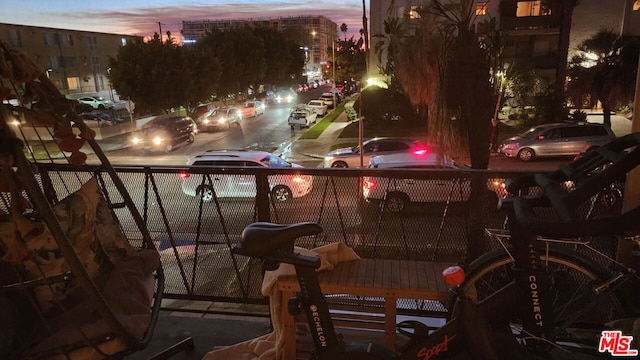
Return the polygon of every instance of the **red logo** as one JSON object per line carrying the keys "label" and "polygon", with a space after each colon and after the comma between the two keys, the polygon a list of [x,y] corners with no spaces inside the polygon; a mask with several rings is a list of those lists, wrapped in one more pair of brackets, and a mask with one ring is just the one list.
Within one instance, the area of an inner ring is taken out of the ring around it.
{"label": "red logo", "polygon": [[633,338],[632,336],[624,336],[621,331],[603,331],[601,335],[598,351],[602,353],[609,351],[613,356],[633,356],[638,355],[638,350],[630,348]]}
{"label": "red logo", "polygon": [[446,334],[442,342],[430,348],[425,347],[420,349],[417,355],[418,359],[427,360],[433,357],[439,356],[441,352],[448,352],[448,343],[457,336],[455,335],[448,337]]}

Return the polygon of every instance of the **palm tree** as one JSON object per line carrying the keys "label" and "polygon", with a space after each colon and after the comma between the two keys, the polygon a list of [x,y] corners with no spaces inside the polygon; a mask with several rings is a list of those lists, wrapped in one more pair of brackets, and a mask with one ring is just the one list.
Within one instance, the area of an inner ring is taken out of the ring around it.
{"label": "palm tree", "polygon": [[[403,46],[407,36],[406,28],[405,24],[402,20],[395,17],[388,17],[384,22],[384,34],[375,34],[371,36],[379,40],[374,46],[374,50],[378,57],[378,60],[380,73],[390,78],[390,87],[394,87],[395,81],[395,62],[397,49]],[[382,65],[383,61],[382,60],[384,55],[386,55],[386,63]]]}
{"label": "palm tree", "polygon": [[346,41],[347,39],[347,35],[348,27],[346,23],[342,23],[340,27],[340,31],[342,32],[344,36],[344,40]]}
{"label": "palm tree", "polygon": [[[473,23],[475,12],[475,0],[446,1],[440,0],[433,0],[426,6],[419,9],[420,20],[413,36],[409,37],[399,50],[395,59],[396,73],[398,80],[414,105],[426,104],[428,108],[428,127],[429,137],[442,151],[451,155],[463,153],[470,156],[472,169],[487,169],[489,160],[489,139],[490,123],[495,105],[495,91],[491,86],[489,61],[486,50],[482,48]],[[469,239],[467,260],[477,257],[484,251],[483,232],[488,214],[486,180],[472,177],[470,200],[474,215],[469,220]]]}
{"label": "palm tree", "polygon": [[[631,101],[635,88],[635,82],[638,60],[638,54],[640,50],[640,40],[636,37],[620,35],[608,29],[602,29],[593,36],[582,43],[579,47],[580,53],[573,58],[569,70],[569,76],[571,80],[570,93],[576,102],[580,102],[587,97],[591,106],[595,106],[597,101],[601,101],[604,117],[604,125],[611,126],[611,112],[617,106]],[[579,92],[574,89],[578,86],[582,86],[582,91],[589,95],[580,96]],[[597,59],[589,60],[594,54]]]}

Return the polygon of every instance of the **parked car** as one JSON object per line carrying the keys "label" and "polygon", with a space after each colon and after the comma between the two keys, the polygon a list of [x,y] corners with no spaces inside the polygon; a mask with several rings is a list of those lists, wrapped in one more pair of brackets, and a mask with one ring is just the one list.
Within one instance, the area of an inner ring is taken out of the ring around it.
{"label": "parked car", "polygon": [[196,123],[190,117],[172,116],[159,116],[144,124],[139,131],[135,132],[131,139],[132,146],[137,149],[156,151],[171,152],[177,146],[183,143],[193,143],[198,130]]}
{"label": "parked car", "polygon": [[259,115],[264,114],[265,110],[265,105],[260,101],[248,101],[243,104],[243,105],[240,110],[243,117],[255,117]]}
{"label": "parked car", "polygon": [[498,152],[508,157],[516,157],[522,161],[530,161],[540,157],[559,156],[575,156],[581,153],[601,146],[615,139],[615,136],[611,129],[601,124],[565,122],[567,123],[553,123],[536,126],[517,136],[505,140],[499,145]]}
{"label": "parked car", "polygon": [[318,116],[324,116],[328,112],[328,108],[324,101],[320,100],[310,100],[307,105],[308,107],[312,109],[316,112]]}
{"label": "parked car", "polygon": [[[433,203],[464,202],[469,200],[471,184],[470,179],[446,176],[439,178],[419,179],[411,178],[406,179],[379,177],[363,177],[362,190],[363,197],[367,202],[378,204],[384,201],[384,209],[389,212],[396,213],[404,212],[411,203]],[[369,167],[377,169],[427,170],[451,170],[464,169],[465,167],[458,164],[448,156],[433,152],[427,152],[422,154],[404,153],[376,156],[371,158]],[[488,201],[491,208],[497,210],[498,199],[507,196],[503,181],[491,179],[488,182]]]}
{"label": "parked car", "polygon": [[317,118],[317,113],[311,108],[303,104],[300,104],[292,109],[289,115],[288,119],[288,123],[292,129],[298,124],[300,128],[304,127],[308,127],[316,122]]}
{"label": "parked car", "polygon": [[205,116],[200,118],[198,123],[198,127],[201,131],[222,130],[230,129],[231,125],[240,126],[242,118],[241,111],[236,107],[231,106],[225,107],[215,108]]}
{"label": "parked car", "polygon": [[[416,139],[412,138],[380,137],[373,138],[363,142],[363,165],[367,166],[372,156],[381,155],[386,155],[396,153],[406,153],[410,152],[417,153],[421,153],[428,151],[428,147]],[[349,167],[360,167],[360,149],[358,145],[353,147],[349,147],[337,149],[329,152],[324,159],[324,167],[344,168]]]}
{"label": "parked car", "polygon": [[79,115],[87,124],[92,124],[90,123],[95,122],[96,126],[102,127],[103,126],[109,126],[122,123],[125,121],[122,118],[113,116],[108,113],[97,111],[92,111],[90,112],[83,113]]}
{"label": "parked car", "polygon": [[338,95],[328,92],[330,93],[323,93],[319,99],[323,101],[330,109],[334,109],[338,102],[339,102]]}
{"label": "parked car", "polygon": [[105,99],[99,96],[86,96],[77,99],[77,101],[83,104],[90,105],[94,109],[104,110],[105,109],[113,109],[116,105],[110,100]]}
{"label": "parked car", "polygon": [[[214,199],[214,191],[216,197],[222,198],[233,197],[256,197],[256,187],[255,174],[218,174],[211,178],[213,183],[203,182],[203,177],[185,171],[180,174],[182,181],[182,189],[185,194],[191,196],[200,196],[204,202],[208,202]],[[302,166],[290,163],[275,155],[267,152],[238,150],[238,151],[215,150],[200,153],[190,156],[187,162],[187,166],[200,167],[265,167],[288,168],[302,168]],[[268,177],[271,195],[275,201],[282,202],[288,201],[292,198],[301,197],[309,193],[312,188],[312,177],[308,175],[298,174],[290,175],[274,175]]]}

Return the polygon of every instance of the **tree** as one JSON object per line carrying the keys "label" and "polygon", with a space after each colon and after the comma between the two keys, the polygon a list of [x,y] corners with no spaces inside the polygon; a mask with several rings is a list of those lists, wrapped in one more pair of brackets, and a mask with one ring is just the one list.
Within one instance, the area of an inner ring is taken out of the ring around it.
{"label": "tree", "polygon": [[331,64],[331,66],[335,66],[336,79],[346,80],[355,79],[361,79],[366,73],[366,62],[364,49],[362,49],[363,39],[359,38],[357,41],[353,36],[347,40],[338,40],[335,50],[335,60],[336,64]]}
{"label": "tree", "polygon": [[[495,91],[492,87],[488,55],[481,45],[474,26],[475,2],[471,0],[448,1],[444,3],[440,0],[433,0],[427,5],[418,9],[420,19],[414,35],[407,39],[396,58],[396,65],[398,80],[414,104],[419,106],[425,103],[428,107],[428,136],[444,153],[453,154],[465,148],[471,160],[471,167],[475,169],[486,169],[489,161],[489,130],[495,104]],[[470,205],[475,215],[469,219],[469,239],[467,260],[477,257],[484,251],[483,230],[486,224],[487,204],[487,191],[485,179],[473,177],[471,183]]]}
{"label": "tree", "polygon": [[268,49],[268,51],[264,51],[265,65],[264,77],[258,80],[266,84],[273,85],[283,85],[291,81],[290,66],[294,59],[294,53],[291,52],[289,44],[281,32],[272,28],[253,29],[253,33],[262,39],[264,49]]}
{"label": "tree", "polygon": [[111,68],[110,79],[114,89],[123,97],[130,99],[136,103],[136,112],[144,114],[166,111],[173,107],[186,106],[207,100],[216,89],[220,72],[220,65],[217,59],[210,53],[204,52],[196,54],[185,48],[177,45],[173,38],[169,37],[163,43],[157,33],[149,42],[140,41],[132,42],[120,48],[115,58],[111,57],[108,64]]}
{"label": "tree", "polygon": [[224,31],[215,30],[207,34],[200,42],[198,46],[203,46],[209,48],[214,55],[221,60],[223,68],[218,89],[218,96],[224,98],[231,97],[235,98],[239,94],[245,94],[250,87],[256,84],[264,78],[267,66],[265,58],[265,50],[263,40],[247,28]]}
{"label": "tree", "polygon": [[383,21],[384,34],[374,34],[373,37],[379,40],[374,46],[374,50],[377,55],[379,64],[383,63],[383,56],[386,55],[386,61],[383,65],[379,65],[379,72],[389,78],[389,87],[395,89],[397,88],[395,76],[395,60],[398,52],[397,48],[402,47],[407,37],[407,29],[404,21],[396,17],[390,17]]}
{"label": "tree", "polygon": [[347,35],[348,27],[346,24],[347,23],[342,23],[340,27],[340,31],[343,33],[345,41],[347,39]]}
{"label": "tree", "polygon": [[597,101],[601,101],[604,117],[604,125],[611,126],[610,112],[617,106],[629,103],[632,99],[635,88],[635,83],[640,45],[639,38],[617,34],[611,30],[603,29],[579,45],[580,52],[575,56],[571,60],[568,72],[570,80],[568,87],[568,93],[574,103],[581,104],[586,101],[591,107],[595,106]]}

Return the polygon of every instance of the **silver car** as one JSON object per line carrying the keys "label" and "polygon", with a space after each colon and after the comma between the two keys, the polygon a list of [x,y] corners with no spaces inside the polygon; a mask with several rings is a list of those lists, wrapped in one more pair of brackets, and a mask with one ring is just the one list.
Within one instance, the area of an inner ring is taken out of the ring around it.
{"label": "silver car", "polygon": [[530,161],[536,158],[542,157],[559,156],[574,156],[587,151],[601,146],[615,139],[615,135],[610,128],[600,124],[586,123],[582,122],[578,123],[553,123],[536,126],[517,136],[507,139],[500,144],[498,152],[508,157],[516,157],[522,161]]}
{"label": "silver car", "polygon": [[[363,142],[363,155],[364,166],[368,166],[369,161],[372,156],[411,152],[416,153],[424,153],[428,147],[416,139],[410,138],[379,137],[373,138]],[[360,149],[358,145],[353,147],[349,147],[337,149],[329,152],[324,159],[324,167],[344,168],[360,166]]]}

